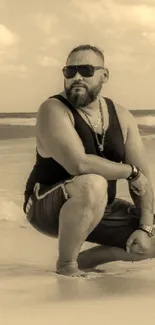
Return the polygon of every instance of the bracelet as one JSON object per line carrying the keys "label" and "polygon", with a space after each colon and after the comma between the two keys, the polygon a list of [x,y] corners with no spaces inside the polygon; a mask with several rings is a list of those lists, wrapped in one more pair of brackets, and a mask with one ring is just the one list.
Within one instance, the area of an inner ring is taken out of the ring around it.
{"label": "bracelet", "polygon": [[147,233],[149,237],[151,237],[155,235],[155,228],[153,224],[152,226],[146,225],[139,225],[138,229],[143,231]]}
{"label": "bracelet", "polygon": [[130,164],[130,165],[132,169],[132,171],[130,175],[127,179],[129,181],[133,181],[137,180],[140,176],[141,169],[136,167],[136,166]]}

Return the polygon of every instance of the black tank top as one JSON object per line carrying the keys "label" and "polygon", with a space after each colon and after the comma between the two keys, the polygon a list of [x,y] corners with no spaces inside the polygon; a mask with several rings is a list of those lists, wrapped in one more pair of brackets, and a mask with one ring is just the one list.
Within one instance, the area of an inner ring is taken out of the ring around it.
{"label": "black tank top", "polygon": [[[125,150],[122,131],[120,126],[115,107],[112,101],[108,98],[104,97],[107,105],[109,116],[109,126],[106,132],[105,139],[105,145],[103,155],[100,151],[99,152],[94,133],[91,128],[83,119],[80,115],[66,99],[60,95],[56,95],[48,98],[55,98],[59,100],[65,104],[71,111],[73,115],[75,123],[74,127],[82,141],[85,149],[86,153],[99,156],[115,162],[121,162],[124,160],[124,156]],[[36,182],[49,186],[70,178],[71,176],[63,167],[52,158],[45,158],[41,157],[36,148],[36,163],[33,168],[31,172],[26,185],[25,194],[25,199],[24,208],[28,200],[33,191],[33,188]],[[108,203],[112,203],[115,198],[116,194],[116,180],[112,181],[108,181]],[[101,143],[101,135],[98,134],[98,137]]]}

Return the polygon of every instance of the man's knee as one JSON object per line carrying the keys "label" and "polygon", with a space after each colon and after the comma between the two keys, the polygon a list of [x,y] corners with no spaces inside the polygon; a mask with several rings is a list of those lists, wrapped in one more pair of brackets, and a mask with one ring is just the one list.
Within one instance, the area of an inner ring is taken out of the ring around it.
{"label": "man's knee", "polygon": [[107,182],[104,177],[94,174],[86,174],[88,175],[83,175],[77,176],[73,182],[65,185],[67,191],[70,197],[74,196],[83,198],[83,200],[88,202],[91,203],[98,202],[99,200],[103,200],[106,198],[107,192]]}
{"label": "man's knee", "polygon": [[95,195],[96,196],[101,194],[103,196],[107,191],[107,182],[105,178],[99,175],[95,174],[90,174],[86,175],[83,175],[81,180],[85,189],[91,194]]}

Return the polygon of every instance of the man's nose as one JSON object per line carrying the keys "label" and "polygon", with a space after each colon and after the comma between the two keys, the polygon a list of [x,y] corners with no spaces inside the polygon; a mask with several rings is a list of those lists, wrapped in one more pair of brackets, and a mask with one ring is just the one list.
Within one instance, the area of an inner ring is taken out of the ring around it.
{"label": "man's nose", "polygon": [[75,76],[74,75],[74,80],[77,80],[75,81],[79,80],[83,80],[83,78],[77,70],[77,72]]}

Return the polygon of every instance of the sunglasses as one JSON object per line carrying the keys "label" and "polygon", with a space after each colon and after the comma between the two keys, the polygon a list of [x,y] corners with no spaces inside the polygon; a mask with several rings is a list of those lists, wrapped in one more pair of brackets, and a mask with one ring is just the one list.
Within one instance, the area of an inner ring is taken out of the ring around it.
{"label": "sunglasses", "polygon": [[104,69],[103,67],[97,66],[95,67],[91,65],[68,65],[70,66],[66,66],[62,69],[64,77],[68,79],[75,77],[75,76],[77,72],[83,77],[92,77],[94,74],[96,70]]}

